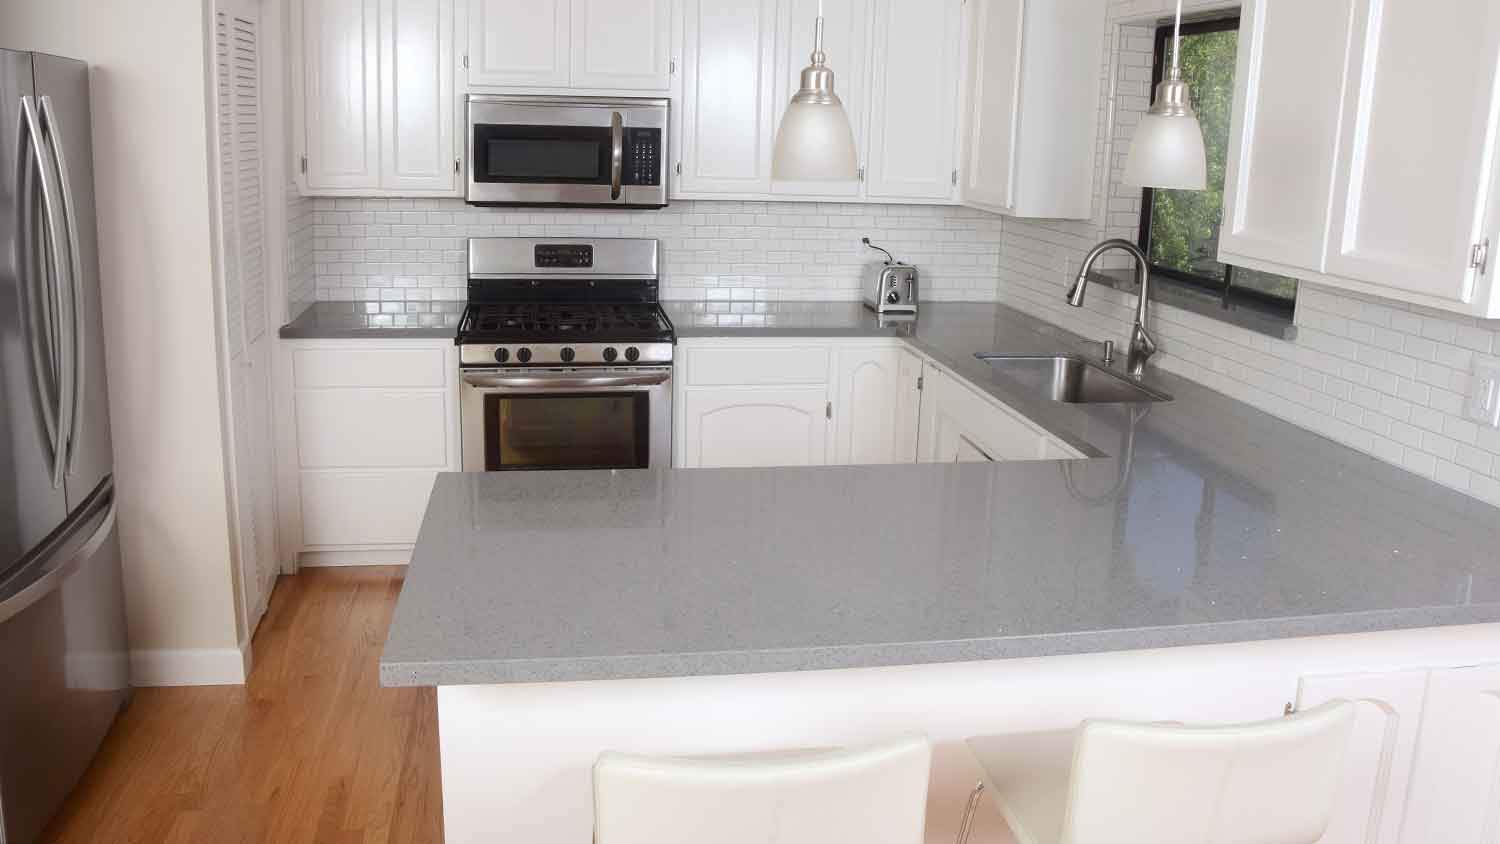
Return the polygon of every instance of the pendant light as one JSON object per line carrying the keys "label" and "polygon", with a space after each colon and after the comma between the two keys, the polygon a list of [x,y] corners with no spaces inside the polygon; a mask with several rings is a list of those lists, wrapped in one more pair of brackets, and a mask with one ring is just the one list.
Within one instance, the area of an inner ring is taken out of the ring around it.
{"label": "pendant light", "polygon": [[823,45],[824,21],[822,0],[819,1],[811,63],[801,71],[800,88],[792,98],[779,127],[774,145],[772,175],[775,181],[855,181],[858,177],[858,166],[853,135],[844,106],[834,91],[834,73],[827,65]]}
{"label": "pendant light", "polygon": [[1205,190],[1207,186],[1206,156],[1200,123],[1192,107],[1189,86],[1182,79],[1179,62],[1181,41],[1182,0],[1177,1],[1172,62],[1169,76],[1157,87],[1152,105],[1138,126],[1127,159],[1122,179],[1125,184],[1142,187],[1188,190]]}

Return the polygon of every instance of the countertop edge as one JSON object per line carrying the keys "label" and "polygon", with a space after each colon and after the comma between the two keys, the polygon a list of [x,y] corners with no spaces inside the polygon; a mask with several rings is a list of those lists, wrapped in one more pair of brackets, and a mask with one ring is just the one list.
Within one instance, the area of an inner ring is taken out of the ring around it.
{"label": "countertop edge", "polygon": [[889,643],[766,650],[504,660],[423,661],[380,657],[379,670],[382,687],[411,687],[569,682],[800,672],[1019,659],[1150,650],[1162,648],[1239,643],[1493,623],[1500,622],[1500,603],[1468,606],[1369,611],[1333,615],[1299,616],[1109,630],[1055,633],[944,642]]}

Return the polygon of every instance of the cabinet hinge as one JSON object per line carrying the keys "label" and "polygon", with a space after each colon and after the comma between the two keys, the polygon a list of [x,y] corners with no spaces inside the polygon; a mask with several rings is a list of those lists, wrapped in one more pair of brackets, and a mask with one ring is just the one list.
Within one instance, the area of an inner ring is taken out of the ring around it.
{"label": "cabinet hinge", "polygon": [[681,177],[683,170],[683,166],[680,161],[675,164],[675,174]]}
{"label": "cabinet hinge", "polygon": [[827,402],[825,408],[825,417],[831,420],[833,417],[833,407],[831,402]]}
{"label": "cabinet hinge", "polygon": [[462,63],[462,67],[467,71],[470,67],[470,61],[469,54],[463,53],[461,59]]}
{"label": "cabinet hinge", "polygon": [[675,75],[677,72],[677,61],[675,57],[674,57],[669,60],[669,74]]}
{"label": "cabinet hinge", "polygon": [[461,174],[462,165],[461,158],[455,156],[454,163],[454,174]]}
{"label": "cabinet hinge", "polygon": [[924,376],[918,376],[916,383],[916,389],[919,391],[923,391],[925,382]]}
{"label": "cabinet hinge", "polygon": [[959,171],[956,169],[951,172],[951,185],[957,186],[959,182]]}
{"label": "cabinet hinge", "polygon": [[1481,276],[1487,273],[1488,255],[1490,245],[1490,241],[1487,239],[1479,243],[1474,245],[1471,252],[1471,261],[1470,266],[1476,269]]}
{"label": "cabinet hinge", "polygon": [[866,167],[860,166],[857,170],[857,178],[859,182],[864,182],[866,174]]}
{"label": "cabinet hinge", "polygon": [[300,156],[300,172],[305,175],[308,171],[308,157],[305,153]]}

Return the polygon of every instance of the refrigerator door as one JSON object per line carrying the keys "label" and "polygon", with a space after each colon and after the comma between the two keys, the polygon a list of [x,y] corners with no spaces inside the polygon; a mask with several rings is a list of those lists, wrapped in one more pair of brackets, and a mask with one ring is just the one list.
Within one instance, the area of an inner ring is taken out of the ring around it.
{"label": "refrigerator door", "polygon": [[[41,271],[26,261],[34,252],[40,224],[35,142],[22,113],[23,97],[34,101],[32,54],[0,50],[0,578],[63,523],[69,510],[64,488],[53,484],[53,452],[57,387],[51,367],[52,351],[47,342],[46,305],[49,299]],[[29,247],[21,241],[23,223]],[[23,179],[31,190],[21,191]]]}
{"label": "refrigerator door", "polygon": [[124,611],[112,481],[107,480],[27,564],[0,584],[0,676],[5,677],[0,694],[0,843],[20,844],[34,842],[87,768],[129,693]]}
{"label": "refrigerator door", "polygon": [[65,281],[72,286],[62,297],[73,305],[65,334],[72,347],[71,404],[66,409],[68,437],[65,478],[69,511],[74,510],[113,472],[103,340],[103,321],[93,184],[88,66],[80,61],[35,53],[33,63],[36,95],[44,137],[56,175],[62,221],[66,228],[68,262],[72,268]]}

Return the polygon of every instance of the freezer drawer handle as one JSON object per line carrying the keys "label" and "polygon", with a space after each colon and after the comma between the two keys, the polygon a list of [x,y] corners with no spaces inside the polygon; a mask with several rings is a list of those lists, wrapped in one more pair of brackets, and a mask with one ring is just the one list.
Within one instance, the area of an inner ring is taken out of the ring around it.
{"label": "freezer drawer handle", "polygon": [[71,313],[74,357],[70,387],[72,395],[67,440],[68,457],[66,473],[70,476],[74,474],[84,418],[82,412],[82,398],[85,374],[85,334],[82,309],[83,289],[81,250],[78,234],[79,230],[67,162],[60,139],[60,127],[50,95],[41,98],[41,111],[57,168],[69,250],[72,303]]}
{"label": "freezer drawer handle", "polygon": [[98,518],[96,526],[87,539],[73,548],[70,554],[13,596],[0,603],[0,624],[18,615],[56,590],[87,560],[97,552],[113,529],[116,519],[116,509],[113,485],[111,480],[106,487],[95,494],[94,499],[84,505],[93,511],[103,510],[103,516]]}

